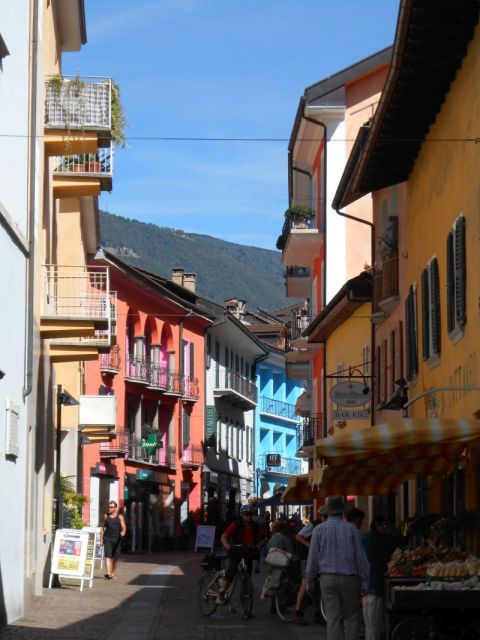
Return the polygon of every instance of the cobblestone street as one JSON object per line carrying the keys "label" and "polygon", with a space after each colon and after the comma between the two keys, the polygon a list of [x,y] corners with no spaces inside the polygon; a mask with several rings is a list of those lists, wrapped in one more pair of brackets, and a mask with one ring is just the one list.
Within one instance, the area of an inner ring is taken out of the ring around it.
{"label": "cobblestone street", "polygon": [[269,603],[260,601],[258,597],[266,572],[254,576],[255,589],[254,618],[244,622],[238,614],[221,607],[209,618],[201,617],[197,605],[197,583],[202,571],[199,565],[201,554],[187,553],[168,553],[145,556],[125,556],[119,568],[119,578],[115,581],[105,580],[101,572],[97,570],[93,588],[85,587],[82,594],[76,584],[65,585],[60,589],[45,590],[44,596],[36,599],[28,615],[6,629],[2,637],[6,639],[27,640],[155,640],[159,639],[186,640],[238,640],[245,637],[284,640],[324,640],[326,627],[318,625],[299,627],[283,623],[269,612]]}

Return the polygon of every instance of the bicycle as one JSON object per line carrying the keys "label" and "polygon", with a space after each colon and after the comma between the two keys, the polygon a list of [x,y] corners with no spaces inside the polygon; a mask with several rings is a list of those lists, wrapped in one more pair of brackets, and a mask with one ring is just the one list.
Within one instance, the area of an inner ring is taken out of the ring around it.
{"label": "bicycle", "polygon": [[[215,556],[215,561],[222,564],[221,568],[211,568],[199,579],[198,598],[198,602],[201,614],[207,617],[212,615],[216,610],[219,605],[217,600],[225,580],[225,572],[224,561],[227,555],[228,554]],[[253,590],[248,567],[243,555],[238,565],[238,572],[225,594],[225,606],[229,606],[231,611],[235,613],[236,609],[232,604],[237,596],[243,619],[247,619],[251,617],[253,602]],[[243,545],[234,545],[232,549],[243,549]]]}
{"label": "bicycle", "polygon": [[[291,622],[295,619],[296,603],[297,597],[302,581],[301,570],[298,563],[294,562],[282,570],[281,582],[273,597],[273,606],[280,619],[285,622]],[[323,602],[320,595],[320,613],[326,623],[326,616]],[[303,600],[302,608],[304,609],[310,605],[310,599],[306,596]]]}

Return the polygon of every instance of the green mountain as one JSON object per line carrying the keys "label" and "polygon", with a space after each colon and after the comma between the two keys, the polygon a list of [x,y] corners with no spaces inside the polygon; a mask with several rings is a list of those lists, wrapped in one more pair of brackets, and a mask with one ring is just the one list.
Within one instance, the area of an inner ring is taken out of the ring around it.
{"label": "green mountain", "polygon": [[112,251],[125,261],[168,278],[172,267],[181,267],[197,274],[197,293],[220,303],[229,298],[236,297],[247,301],[247,307],[251,310],[261,307],[271,309],[287,306],[293,302],[285,297],[284,269],[280,261],[281,254],[276,251],[236,244],[206,235],[185,232],[181,230],[149,224],[101,211],[100,216],[101,238],[102,246]]}

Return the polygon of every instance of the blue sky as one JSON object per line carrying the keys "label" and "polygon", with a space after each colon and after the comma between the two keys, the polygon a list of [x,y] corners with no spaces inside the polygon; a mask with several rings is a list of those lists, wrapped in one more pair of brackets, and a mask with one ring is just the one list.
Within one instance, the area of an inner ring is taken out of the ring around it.
{"label": "blue sky", "polygon": [[[128,123],[127,137],[289,138],[298,101],[307,86],[393,43],[399,0],[183,0],[86,0],[88,42],[80,52],[64,55],[63,74],[111,76],[119,83]],[[287,205],[287,142],[192,142],[131,139],[126,150],[116,152],[113,192],[101,196],[100,207],[113,213],[164,226],[217,236],[226,240],[273,249],[283,221],[283,213]]]}

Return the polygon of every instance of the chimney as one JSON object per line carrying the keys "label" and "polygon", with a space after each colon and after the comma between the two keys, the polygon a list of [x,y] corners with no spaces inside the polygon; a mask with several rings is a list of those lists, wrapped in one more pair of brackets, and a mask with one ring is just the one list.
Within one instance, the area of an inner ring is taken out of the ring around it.
{"label": "chimney", "polygon": [[225,301],[224,302],[224,308],[229,312],[235,317],[241,321],[246,312],[246,301],[238,299],[230,299]]}
{"label": "chimney", "polygon": [[181,286],[185,285],[184,284],[184,269],[182,268],[172,268],[171,273],[171,278],[172,282]]}
{"label": "chimney", "polygon": [[184,273],[183,278],[183,286],[190,291],[194,293],[195,293],[196,285],[196,274],[194,273]]}

